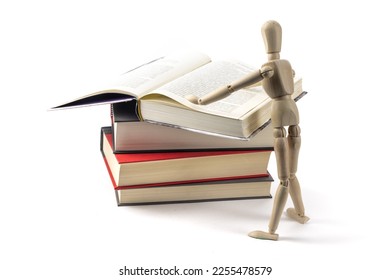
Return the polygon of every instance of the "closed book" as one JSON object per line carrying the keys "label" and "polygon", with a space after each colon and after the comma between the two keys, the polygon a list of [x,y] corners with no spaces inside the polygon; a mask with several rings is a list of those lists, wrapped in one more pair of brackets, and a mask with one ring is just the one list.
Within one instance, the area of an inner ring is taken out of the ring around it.
{"label": "closed book", "polygon": [[214,201],[227,200],[250,199],[271,198],[270,190],[273,179],[271,175],[252,178],[246,178],[226,180],[209,180],[183,183],[179,182],[171,183],[162,183],[126,186],[118,187],[114,178],[107,160],[104,158],[105,163],[112,183],[114,187],[118,206],[133,205],[155,204]]}
{"label": "closed book", "polygon": [[101,150],[111,171],[113,179],[118,187],[133,185],[139,185],[161,183],[193,183],[199,181],[222,180],[246,178],[264,177],[268,176],[267,168],[271,151],[258,149],[251,150],[203,151],[177,152],[137,153],[115,154],[113,150],[111,127],[106,127],[101,129]]}
{"label": "closed book", "polygon": [[245,140],[241,140],[233,138],[225,137],[202,133],[198,133],[190,130],[186,130],[171,126],[160,125],[139,120],[136,112],[137,108],[137,100],[130,100],[132,101],[111,104],[111,117],[112,123],[113,145],[115,153],[122,153],[140,151],[148,152],[149,151],[165,151],[178,150],[188,151],[203,150],[266,149],[273,149],[273,142],[274,142],[272,126],[268,122],[262,127],[257,132],[253,137]]}

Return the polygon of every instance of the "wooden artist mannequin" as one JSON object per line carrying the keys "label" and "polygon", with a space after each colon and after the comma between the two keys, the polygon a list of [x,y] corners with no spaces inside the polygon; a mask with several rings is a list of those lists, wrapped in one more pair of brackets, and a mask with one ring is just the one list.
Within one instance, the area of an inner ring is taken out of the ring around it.
{"label": "wooden artist mannequin", "polygon": [[[309,218],[305,216],[305,212],[299,183],[296,177],[299,151],[301,143],[299,120],[299,114],[296,104],[291,95],[294,91],[294,73],[289,61],[280,59],[282,28],[276,21],[268,21],[262,27],[262,33],[268,58],[268,62],[263,65],[260,70],[254,72],[239,80],[234,82],[230,85],[222,87],[197,100],[198,104],[207,104],[227,96],[235,91],[255,84],[261,82],[263,87],[272,100],[271,118],[274,129],[274,148],[277,165],[278,175],[280,182],[275,195],[272,213],[269,224],[269,228],[268,232],[260,231],[253,231],[248,234],[254,238],[276,240],[279,238],[276,232],[289,192],[295,207],[287,210],[288,216],[303,224],[307,222]],[[286,134],[286,129],[283,127],[288,127],[288,137]],[[193,98],[189,98],[190,101],[197,102]]]}

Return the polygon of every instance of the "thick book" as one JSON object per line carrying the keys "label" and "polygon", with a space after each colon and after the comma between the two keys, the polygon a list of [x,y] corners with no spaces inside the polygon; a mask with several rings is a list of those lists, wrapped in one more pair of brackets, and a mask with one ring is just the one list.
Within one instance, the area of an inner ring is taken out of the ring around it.
{"label": "thick book", "polygon": [[[224,61],[220,60],[212,61],[208,56],[201,53],[190,52],[167,56],[152,61],[125,73],[115,82],[88,95],[52,108],[57,109],[104,103],[114,103],[134,99],[138,100],[138,111],[141,119],[149,122],[163,124],[210,134],[217,134],[222,136],[240,138],[248,138],[260,127],[270,119],[271,100],[261,86],[242,89],[219,101],[206,105],[193,104],[186,97],[191,95],[199,98],[220,87],[228,84],[256,70],[257,69],[238,61]],[[293,99],[302,92],[302,79],[296,77]]]}
{"label": "thick book", "polygon": [[271,175],[252,178],[247,178],[224,180],[209,180],[201,182],[183,183],[178,182],[174,183],[169,183],[151,184],[127,186],[118,187],[112,173],[110,166],[104,156],[104,161],[115,191],[115,194],[118,206],[134,205],[155,204],[177,203],[202,202],[228,200],[250,199],[271,198],[270,188],[273,181]]}
{"label": "thick book", "polygon": [[252,137],[246,141],[194,132],[189,130],[185,130],[170,126],[158,125],[140,121],[136,113],[137,103],[136,99],[125,102],[115,103],[111,105],[111,117],[112,125],[113,145],[115,153],[141,152],[183,150],[183,151],[196,150],[222,150],[245,149],[267,149],[272,150],[274,145],[273,128],[268,122]]}
{"label": "thick book", "polygon": [[225,180],[246,178],[265,177],[269,175],[267,169],[271,151],[269,150],[247,150],[209,151],[167,152],[145,153],[130,153],[122,154],[114,153],[112,139],[112,135],[110,127],[104,127],[101,131],[101,150],[112,174],[113,179],[118,187],[134,185],[159,184],[166,183],[191,183],[215,180]]}

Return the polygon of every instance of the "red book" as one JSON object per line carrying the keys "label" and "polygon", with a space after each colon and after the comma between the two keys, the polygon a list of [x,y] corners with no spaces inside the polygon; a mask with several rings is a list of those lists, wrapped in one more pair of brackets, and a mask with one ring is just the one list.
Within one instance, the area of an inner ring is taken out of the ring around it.
{"label": "red book", "polygon": [[215,180],[192,182],[184,182],[162,183],[127,186],[118,187],[114,179],[106,158],[104,156],[104,161],[114,187],[118,206],[131,205],[154,204],[171,203],[194,202],[214,201],[225,200],[250,199],[261,198],[271,198],[270,190],[273,179],[270,175],[260,177],[224,180]]}
{"label": "red book", "polygon": [[148,153],[137,153],[115,154],[113,150],[111,129],[107,127],[102,129],[101,138],[101,150],[111,173],[113,181],[118,188],[125,186],[134,186],[163,184],[176,184],[235,179],[265,177],[269,176],[267,168],[271,151],[267,150],[217,151],[168,152]]}

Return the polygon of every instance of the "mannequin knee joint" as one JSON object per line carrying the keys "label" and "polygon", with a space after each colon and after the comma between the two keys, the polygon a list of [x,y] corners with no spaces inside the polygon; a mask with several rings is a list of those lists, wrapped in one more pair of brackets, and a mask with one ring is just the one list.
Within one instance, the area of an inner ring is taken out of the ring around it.
{"label": "mannequin knee joint", "polygon": [[295,137],[296,137],[300,136],[301,130],[299,126],[297,125],[292,125],[294,126],[290,126],[288,129],[288,132],[290,136]]}
{"label": "mannequin knee joint", "polygon": [[274,138],[279,138],[286,137],[286,132],[285,128],[281,127],[277,127],[279,128],[274,128],[273,134]]}

